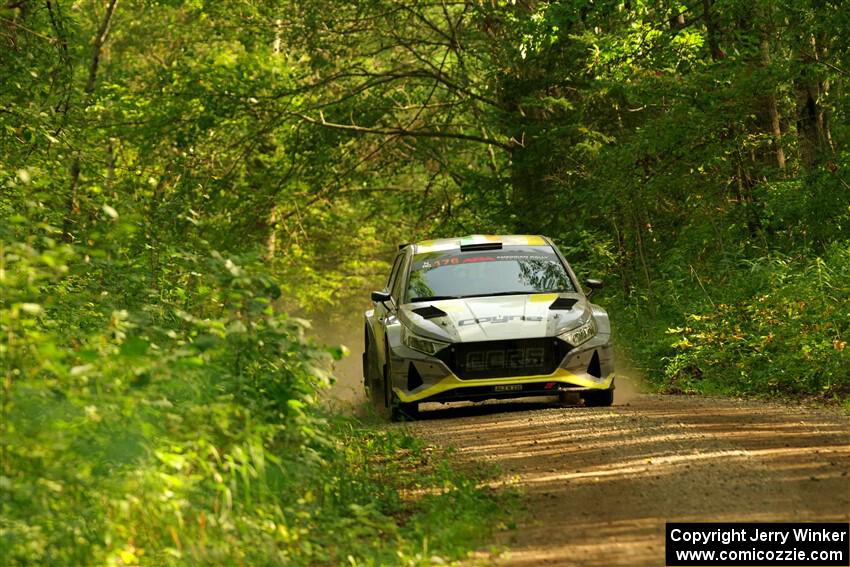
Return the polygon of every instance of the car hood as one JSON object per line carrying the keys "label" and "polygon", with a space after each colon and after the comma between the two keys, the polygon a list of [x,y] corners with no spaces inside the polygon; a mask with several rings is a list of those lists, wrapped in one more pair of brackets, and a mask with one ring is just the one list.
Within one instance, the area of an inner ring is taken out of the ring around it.
{"label": "car hood", "polygon": [[590,306],[582,295],[574,293],[557,294],[537,294],[464,298],[403,304],[397,313],[401,323],[417,334],[439,340],[451,342],[468,342],[553,336],[576,327],[588,320],[591,315]]}

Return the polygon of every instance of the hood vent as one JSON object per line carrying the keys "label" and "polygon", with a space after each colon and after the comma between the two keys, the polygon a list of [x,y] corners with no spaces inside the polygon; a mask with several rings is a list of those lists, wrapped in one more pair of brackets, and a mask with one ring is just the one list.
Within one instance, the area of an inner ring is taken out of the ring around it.
{"label": "hood vent", "polygon": [[430,319],[444,316],[448,315],[446,314],[447,313],[432,305],[429,306],[412,309],[412,312],[426,319]]}
{"label": "hood vent", "polygon": [[500,250],[504,247],[501,242],[484,242],[486,243],[467,244],[463,244],[459,247],[461,252],[475,251],[494,250]]}
{"label": "hood vent", "polygon": [[574,298],[570,298],[558,297],[549,307],[550,310],[569,310],[579,301]]}

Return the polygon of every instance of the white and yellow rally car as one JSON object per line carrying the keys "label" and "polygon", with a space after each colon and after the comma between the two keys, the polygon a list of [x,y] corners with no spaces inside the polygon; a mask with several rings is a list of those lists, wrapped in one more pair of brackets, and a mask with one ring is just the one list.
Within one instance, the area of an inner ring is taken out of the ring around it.
{"label": "white and yellow rally car", "polygon": [[[364,385],[371,400],[389,409],[393,420],[416,417],[419,403],[465,401],[552,395],[583,398],[586,406],[607,406],[613,403],[614,379],[610,324],[606,310],[589,302],[566,259],[548,238],[537,235],[472,236],[426,241],[399,247],[385,289],[370,294],[375,306],[365,313]],[[583,283],[591,290],[601,286],[601,281],[588,279]]]}

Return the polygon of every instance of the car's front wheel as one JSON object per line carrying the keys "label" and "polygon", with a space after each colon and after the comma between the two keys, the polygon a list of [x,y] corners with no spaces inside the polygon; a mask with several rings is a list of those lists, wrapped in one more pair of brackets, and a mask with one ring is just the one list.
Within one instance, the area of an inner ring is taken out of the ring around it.
{"label": "car's front wheel", "polygon": [[402,402],[394,392],[391,393],[390,414],[390,418],[392,422],[409,421],[413,421],[417,419],[419,415],[418,404],[417,402],[408,403]]}
{"label": "car's front wheel", "polygon": [[381,373],[376,370],[378,354],[373,342],[369,336],[367,330],[365,350],[362,357],[363,369],[364,388],[367,398],[376,406],[382,406],[384,401],[383,397],[384,393],[383,383]]}
{"label": "car's front wheel", "polygon": [[383,378],[382,382],[385,406],[389,408],[391,422],[408,421],[414,421],[418,416],[418,403],[408,403],[402,402],[392,388],[390,376],[391,372],[389,361],[383,367]]}

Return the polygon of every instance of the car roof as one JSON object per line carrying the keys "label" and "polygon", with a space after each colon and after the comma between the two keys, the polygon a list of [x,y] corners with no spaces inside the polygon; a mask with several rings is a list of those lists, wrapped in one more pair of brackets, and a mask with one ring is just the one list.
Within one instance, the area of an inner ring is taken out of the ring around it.
{"label": "car roof", "polygon": [[543,236],[535,235],[466,235],[468,236],[419,241],[412,245],[414,254],[443,251],[458,250],[463,246],[472,245],[481,245],[491,243],[500,243],[506,246],[546,246],[550,244]]}

